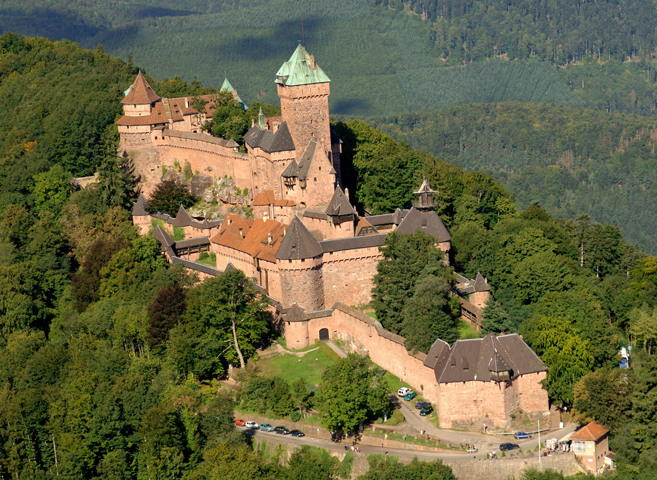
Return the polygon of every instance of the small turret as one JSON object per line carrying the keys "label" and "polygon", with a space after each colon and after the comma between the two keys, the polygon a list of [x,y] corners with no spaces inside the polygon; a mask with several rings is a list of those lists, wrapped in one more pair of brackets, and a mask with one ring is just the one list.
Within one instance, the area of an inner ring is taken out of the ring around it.
{"label": "small turret", "polygon": [[419,210],[434,210],[437,205],[438,204],[434,204],[433,196],[438,192],[432,190],[429,186],[427,180],[425,179],[422,184],[419,190],[413,193],[418,196],[418,202],[413,206]]}
{"label": "small turret", "polygon": [[264,130],[265,128],[265,116],[262,110],[262,107],[260,107],[258,118],[258,124],[261,130]]}

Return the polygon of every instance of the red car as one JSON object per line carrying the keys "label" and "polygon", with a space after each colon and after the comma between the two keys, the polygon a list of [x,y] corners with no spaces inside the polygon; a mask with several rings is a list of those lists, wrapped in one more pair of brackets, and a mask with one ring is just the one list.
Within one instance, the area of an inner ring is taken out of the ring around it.
{"label": "red car", "polygon": [[235,420],[235,425],[240,426],[244,426],[246,423],[247,422],[242,419],[239,419]]}

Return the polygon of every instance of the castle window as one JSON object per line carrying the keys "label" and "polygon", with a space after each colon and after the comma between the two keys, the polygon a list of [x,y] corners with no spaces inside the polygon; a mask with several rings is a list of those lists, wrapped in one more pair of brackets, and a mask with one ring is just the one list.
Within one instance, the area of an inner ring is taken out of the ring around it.
{"label": "castle window", "polygon": [[320,171],[321,171],[321,166],[317,169]]}
{"label": "castle window", "polygon": [[314,179],[315,183],[317,180],[317,179],[315,176]]}

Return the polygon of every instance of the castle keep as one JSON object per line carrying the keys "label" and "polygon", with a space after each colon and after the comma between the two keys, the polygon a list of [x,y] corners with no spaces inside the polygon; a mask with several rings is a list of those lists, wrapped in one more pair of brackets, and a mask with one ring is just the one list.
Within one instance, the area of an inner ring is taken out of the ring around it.
{"label": "castle keep", "polygon": [[[140,72],[123,100],[124,114],[118,121],[122,151],[133,158],[147,193],[159,180],[163,165],[172,164],[174,160],[189,162],[192,169],[215,178],[232,177],[237,188],[247,189],[253,219],[230,214],[217,221],[193,218],[182,206],[176,216],[147,213],[147,198],[141,195],[133,210],[133,220],[144,235],[151,231],[154,218],[160,221],[153,232],[168,259],[196,271],[201,277],[214,276],[234,267],[241,270],[267,295],[284,325],[288,347],[302,349],[317,339],[342,338],[361,353],[368,353],[375,362],[407,382],[438,407],[441,426],[468,425],[488,417],[495,425],[507,425],[511,414],[520,409],[539,415],[548,410],[547,394],[540,385],[547,369],[520,337],[512,335],[457,342],[451,347],[438,338],[428,355],[407,352],[403,338],[388,332],[376,321],[350,306],[369,303],[375,274],[387,233],[394,231],[404,234],[422,231],[434,238],[434,246],[443,252],[445,266],[449,265],[451,236],[435,210],[434,194],[426,180],[415,193],[418,200],[412,208],[383,215],[359,216],[342,186],[340,162],[341,143],[330,127],[328,102],[330,79],[300,44],[287,62],[277,71],[275,79],[281,104],[281,116],[269,117],[261,115],[244,137],[247,154],[239,152],[239,144],[205,134],[201,128],[214,112],[213,95],[203,96],[204,103],[190,97],[168,99],[159,97]],[[480,274],[473,281],[458,275],[456,289],[467,319],[476,326],[491,289]],[[216,253],[216,268],[194,262],[203,251]],[[170,234],[174,226],[184,230],[186,239],[175,241]],[[237,93],[226,80],[222,88],[238,100]]]}

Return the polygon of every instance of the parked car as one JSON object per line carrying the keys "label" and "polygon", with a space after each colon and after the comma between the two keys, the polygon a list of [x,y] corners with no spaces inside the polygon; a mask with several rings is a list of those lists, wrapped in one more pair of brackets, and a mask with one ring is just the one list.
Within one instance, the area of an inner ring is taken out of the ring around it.
{"label": "parked car", "polygon": [[398,390],[398,396],[403,397],[405,397],[408,393],[412,392],[411,388],[403,387]]}
{"label": "parked car", "polygon": [[531,434],[523,432],[516,432],[514,435],[515,439],[530,439],[532,438]]}
{"label": "parked car", "polygon": [[510,443],[502,443],[499,448],[503,451],[507,451],[520,448],[519,447],[519,445]]}
{"label": "parked car", "polygon": [[421,410],[428,407],[431,407],[431,403],[430,402],[420,401],[422,402],[417,402],[415,406],[416,409]]}
{"label": "parked car", "polygon": [[274,430],[274,427],[271,425],[267,423],[264,423],[259,426],[260,430],[263,431],[270,432]]}
{"label": "parked car", "polygon": [[253,421],[247,421],[245,425],[246,428],[254,429],[258,429],[259,426],[258,423],[257,423]]}
{"label": "parked car", "polygon": [[415,392],[411,391],[404,396],[404,398],[406,401],[410,401],[414,399],[417,395]]}
{"label": "parked car", "polygon": [[304,433],[299,430],[293,430],[289,432],[291,436],[298,437],[304,437],[305,435]]}
{"label": "parked car", "polygon": [[433,408],[430,406],[428,406],[420,411],[420,416],[426,416],[432,413],[433,412]]}
{"label": "parked car", "polygon": [[236,419],[235,421],[235,425],[240,426],[244,426],[246,423],[247,422],[242,419]]}
{"label": "parked car", "polygon": [[471,447],[466,450],[467,453],[475,453],[479,450],[478,449],[477,447],[473,445],[474,446],[469,446]]}
{"label": "parked car", "polygon": [[290,432],[286,427],[282,426],[278,426],[274,428],[274,432],[278,434],[288,435]]}

